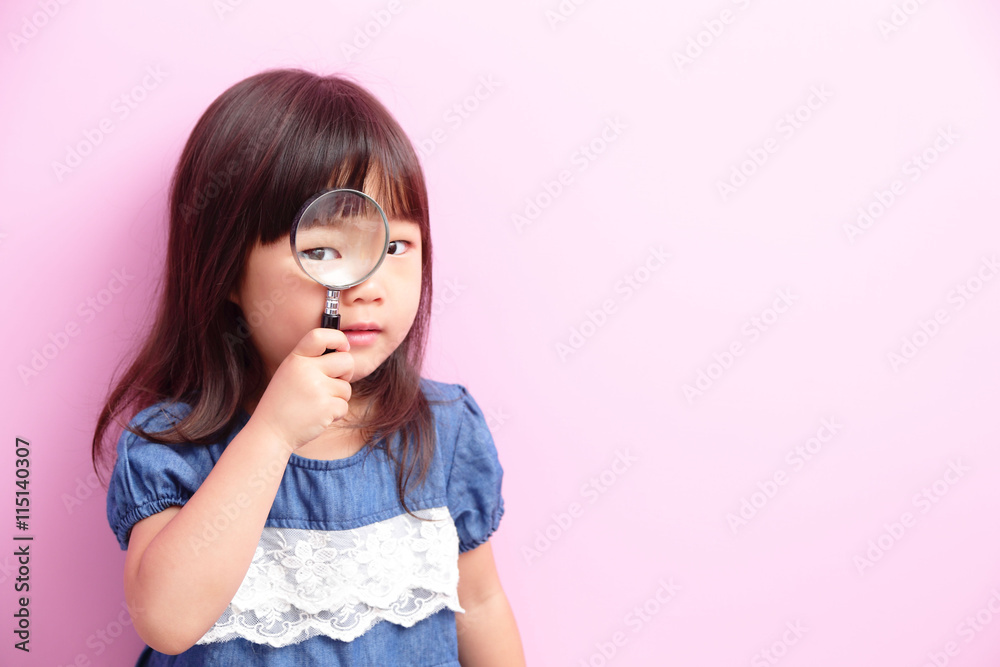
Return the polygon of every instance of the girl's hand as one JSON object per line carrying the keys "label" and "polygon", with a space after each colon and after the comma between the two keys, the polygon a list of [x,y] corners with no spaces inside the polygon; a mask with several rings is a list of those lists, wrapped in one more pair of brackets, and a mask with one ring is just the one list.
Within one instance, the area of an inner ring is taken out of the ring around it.
{"label": "girl's hand", "polygon": [[[352,390],[350,383],[354,370],[354,360],[350,354],[343,354],[351,348],[345,333],[335,329],[315,328],[306,334],[278,367],[254,410],[251,420],[270,429],[293,452],[318,436],[333,423],[347,414]],[[326,349],[336,350],[340,353],[323,354]]]}

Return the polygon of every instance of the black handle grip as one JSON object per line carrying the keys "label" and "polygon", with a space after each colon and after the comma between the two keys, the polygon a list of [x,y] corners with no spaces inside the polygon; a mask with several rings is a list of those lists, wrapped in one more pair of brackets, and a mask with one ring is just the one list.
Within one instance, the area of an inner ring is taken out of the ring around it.
{"label": "black handle grip", "polygon": [[[339,329],[340,318],[339,314],[333,315],[324,312],[321,321],[321,327],[326,328]],[[326,349],[324,354],[335,352],[337,350]]]}

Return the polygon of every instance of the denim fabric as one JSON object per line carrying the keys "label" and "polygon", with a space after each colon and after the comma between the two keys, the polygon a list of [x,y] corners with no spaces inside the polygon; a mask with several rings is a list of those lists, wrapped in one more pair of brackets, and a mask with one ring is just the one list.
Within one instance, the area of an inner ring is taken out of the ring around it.
{"label": "denim fabric", "polygon": [[295,667],[354,665],[386,667],[459,667],[454,612],[445,609],[407,629],[388,622],[377,623],[366,633],[352,642],[344,642],[320,636],[286,647],[276,648],[239,639],[216,644],[198,645],[179,655],[165,655],[146,647],[136,663],[136,667],[176,667],[197,665],[203,667]]}
{"label": "denim fabric", "polygon": [[[411,511],[447,506],[459,535],[459,553],[484,543],[497,528],[504,510],[501,486],[503,472],[493,441],[479,406],[463,386],[422,379],[421,384],[435,418],[436,445],[432,466],[425,483],[406,497]],[[321,635],[281,649],[240,639],[195,646],[180,655],[170,657],[147,648],[136,665],[280,665],[458,665],[454,611],[444,609],[408,628],[382,620],[354,641],[344,642]],[[321,530],[349,530],[405,513],[397,498],[395,472],[383,449],[365,449],[350,457],[337,460],[315,460],[292,454],[265,526]],[[122,549],[126,549],[133,524],[172,505],[184,505],[199,487],[225,449],[250,417],[243,411],[236,427],[221,442],[211,445],[162,445],[146,441],[125,430],[118,444],[118,457],[109,485],[107,505],[108,521]],[[153,432],[186,414],[190,406],[158,404],[140,412],[132,421]],[[398,443],[397,434],[389,442]]]}

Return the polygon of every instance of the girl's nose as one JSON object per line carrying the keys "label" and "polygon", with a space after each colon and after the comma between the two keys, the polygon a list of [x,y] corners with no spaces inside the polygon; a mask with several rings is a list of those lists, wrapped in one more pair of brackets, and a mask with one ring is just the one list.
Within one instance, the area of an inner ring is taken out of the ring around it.
{"label": "girl's nose", "polygon": [[374,301],[381,300],[384,296],[384,291],[383,286],[377,271],[376,273],[363,282],[347,289],[341,293],[341,300],[348,303],[359,301]]}

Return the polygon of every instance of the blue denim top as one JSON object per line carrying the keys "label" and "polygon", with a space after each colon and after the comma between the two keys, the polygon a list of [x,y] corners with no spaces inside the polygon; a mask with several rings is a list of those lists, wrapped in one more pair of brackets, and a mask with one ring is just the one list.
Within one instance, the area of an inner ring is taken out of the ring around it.
{"label": "blue denim top", "polygon": [[[483,544],[497,528],[504,511],[501,485],[503,472],[492,437],[480,408],[464,386],[422,379],[420,383],[434,416],[436,443],[432,465],[424,484],[406,495],[410,511],[446,507],[453,521],[461,553]],[[240,638],[194,646],[177,656],[165,655],[146,647],[136,664],[140,666],[297,666],[398,665],[431,666],[458,665],[455,611],[445,608],[407,628],[385,620],[377,622],[351,642],[320,635],[278,648]],[[265,526],[322,531],[350,530],[406,514],[397,496],[394,467],[382,449],[364,448],[346,459],[318,460],[291,454]],[[163,445],[147,441],[125,430],[118,443],[116,463],[109,483],[107,509],[109,523],[122,549],[126,549],[133,524],[172,505],[184,505],[200,486],[224,450],[250,418],[244,410],[237,425],[222,441],[211,445]],[[186,404],[158,404],[141,411],[131,422],[152,433],[162,429],[191,410]],[[398,442],[397,433],[389,441]]]}

